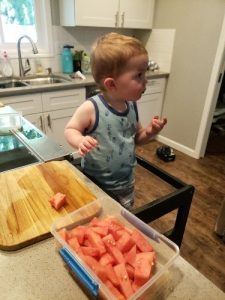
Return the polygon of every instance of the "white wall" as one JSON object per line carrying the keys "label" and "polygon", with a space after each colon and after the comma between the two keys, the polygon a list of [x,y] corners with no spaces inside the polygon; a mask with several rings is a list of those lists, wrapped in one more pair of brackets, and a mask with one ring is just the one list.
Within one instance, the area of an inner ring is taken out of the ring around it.
{"label": "white wall", "polygon": [[171,69],[164,101],[163,115],[168,116],[168,123],[161,135],[163,141],[188,154],[194,156],[195,154],[196,144],[201,122],[203,111],[205,104],[207,91],[214,62],[225,10],[225,4],[224,0],[190,0],[188,1],[174,0],[167,1],[163,0],[157,0],[155,8],[154,29],[160,30],[171,29],[176,29],[171,65]]}
{"label": "white wall", "polygon": [[153,27],[153,29],[148,40],[146,44],[146,48],[148,51],[149,55],[149,59],[156,61],[159,66],[161,71],[170,72],[173,53],[174,42],[176,30],[174,29],[154,29]]}

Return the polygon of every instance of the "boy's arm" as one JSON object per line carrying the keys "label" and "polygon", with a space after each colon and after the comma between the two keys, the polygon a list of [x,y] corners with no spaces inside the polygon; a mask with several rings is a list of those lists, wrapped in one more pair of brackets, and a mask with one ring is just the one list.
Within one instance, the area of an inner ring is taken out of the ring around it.
{"label": "boy's arm", "polygon": [[167,119],[165,118],[160,119],[158,116],[155,116],[150,123],[146,128],[142,128],[141,124],[139,122],[138,125],[137,132],[135,138],[135,143],[138,144],[143,144],[147,143],[152,139],[162,130],[164,126],[167,122]]}
{"label": "boy's arm", "polygon": [[95,121],[95,111],[93,103],[90,101],[86,101],[79,107],[78,107],[74,114],[66,126],[65,129],[64,133],[67,141],[73,148],[77,148],[79,152],[82,157],[84,155],[91,150],[97,145],[97,141],[93,138],[87,135],[86,137],[84,134],[85,130],[90,129],[93,125]]}

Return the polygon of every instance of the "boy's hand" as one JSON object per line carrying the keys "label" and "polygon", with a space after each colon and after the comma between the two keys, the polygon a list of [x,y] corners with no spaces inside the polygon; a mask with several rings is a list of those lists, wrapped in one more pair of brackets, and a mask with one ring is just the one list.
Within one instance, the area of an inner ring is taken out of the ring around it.
{"label": "boy's hand", "polygon": [[147,126],[146,131],[146,135],[148,135],[152,136],[157,134],[162,130],[164,126],[167,122],[167,119],[165,118],[160,119],[159,116],[155,116],[152,120],[150,124]]}
{"label": "boy's hand", "polygon": [[95,148],[98,143],[96,139],[95,139],[90,136],[84,136],[80,143],[79,144],[78,151],[79,149],[79,153],[82,157],[83,156],[89,152],[93,149]]}

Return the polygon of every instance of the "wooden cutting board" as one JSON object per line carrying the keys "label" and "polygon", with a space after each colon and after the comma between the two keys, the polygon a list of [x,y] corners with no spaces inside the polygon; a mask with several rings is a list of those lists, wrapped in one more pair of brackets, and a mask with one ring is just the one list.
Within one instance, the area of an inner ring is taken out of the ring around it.
{"label": "wooden cutting board", "polygon": [[[0,185],[1,189],[0,194],[0,250],[16,250],[39,241],[50,236],[50,228],[55,219],[65,215],[75,210],[96,199],[96,196],[89,190],[85,184],[79,177],[73,166],[68,161],[54,161],[35,165],[0,173]],[[67,202],[58,212],[49,204],[49,199],[58,192],[66,194]]]}

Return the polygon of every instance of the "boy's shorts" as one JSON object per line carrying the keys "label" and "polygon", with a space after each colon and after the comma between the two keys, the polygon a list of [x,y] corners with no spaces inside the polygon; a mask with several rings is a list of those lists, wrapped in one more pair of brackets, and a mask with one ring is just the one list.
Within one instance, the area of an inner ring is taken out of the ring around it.
{"label": "boy's shorts", "polygon": [[129,186],[124,187],[117,189],[108,189],[104,186],[97,182],[95,179],[84,172],[84,174],[94,182],[101,188],[109,195],[118,202],[125,208],[129,210],[133,209],[135,193],[134,192],[134,185],[135,181],[133,180]]}
{"label": "boy's shorts", "polygon": [[130,210],[133,208],[134,202],[134,195],[135,197],[134,188],[134,184],[133,184],[128,187],[119,189],[111,190],[106,190],[107,193],[113,198],[117,201],[124,207],[129,210]]}

